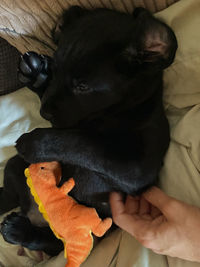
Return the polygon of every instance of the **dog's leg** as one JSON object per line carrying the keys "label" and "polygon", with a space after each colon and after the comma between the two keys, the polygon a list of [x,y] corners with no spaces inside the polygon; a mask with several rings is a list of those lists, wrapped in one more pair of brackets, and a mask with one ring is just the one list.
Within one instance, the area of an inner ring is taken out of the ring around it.
{"label": "dog's leg", "polygon": [[[133,136],[120,135],[114,138],[113,136],[102,138],[102,136],[97,136],[91,133],[86,133],[76,130],[62,130],[50,128],[42,129],[37,129],[28,134],[22,135],[17,141],[16,147],[20,155],[30,162],[30,163],[55,160],[65,163],[82,167],[101,174],[109,179],[110,183],[115,185],[115,190],[119,190],[129,194],[142,191],[147,187],[154,184],[157,180],[157,174],[161,166],[164,153],[167,149],[169,136],[168,137],[167,124],[163,125],[166,129],[166,136],[163,136],[163,133],[158,131],[156,127],[149,127],[146,132],[140,133],[139,137]],[[143,155],[135,153],[139,145]],[[157,142],[160,142],[160,146],[156,146]],[[154,153],[156,157],[150,156]]]}
{"label": "dog's leg", "polygon": [[4,172],[4,181],[3,188],[0,188],[0,214],[7,212],[12,209],[18,207],[16,206],[21,206],[22,211],[26,213],[29,207],[29,203],[28,190],[26,184],[26,180],[24,174],[24,172],[25,168],[29,165],[23,159],[18,156],[16,156],[12,158],[7,162]]}
{"label": "dog's leg", "polygon": [[44,92],[48,85],[49,81],[51,78],[51,65],[52,59],[49,57],[44,55],[40,55],[34,52],[29,51],[31,52],[26,52],[21,58],[19,65],[18,77],[20,81],[30,89],[36,93],[37,93],[40,98],[42,97]]}
{"label": "dog's leg", "polygon": [[18,213],[13,212],[5,218],[1,225],[0,231],[5,241],[10,242],[8,243],[20,245],[29,249],[32,250],[44,251],[46,253],[52,256],[56,255],[63,250],[63,243],[57,239],[49,227],[39,227],[32,225],[28,218],[23,216]]}
{"label": "dog's leg", "polygon": [[12,195],[11,192],[7,191],[5,188],[0,188],[0,215],[1,215],[17,207],[19,204],[17,196],[15,193],[14,191]]}

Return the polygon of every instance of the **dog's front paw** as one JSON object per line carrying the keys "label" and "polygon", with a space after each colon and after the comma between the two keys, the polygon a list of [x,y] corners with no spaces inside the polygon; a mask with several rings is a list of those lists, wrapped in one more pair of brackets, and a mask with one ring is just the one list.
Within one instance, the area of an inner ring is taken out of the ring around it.
{"label": "dog's front paw", "polygon": [[19,155],[26,161],[30,163],[35,163],[40,161],[40,159],[38,159],[38,157],[37,153],[40,153],[41,150],[39,146],[39,135],[37,139],[37,132],[35,135],[33,130],[32,132],[24,134],[16,141],[16,146],[15,146],[17,150]]}
{"label": "dog's front paw", "polygon": [[26,53],[21,57],[19,64],[18,77],[21,82],[36,89],[42,87],[47,81],[50,73],[50,67],[49,67],[51,59],[47,56],[36,54],[38,53],[32,52],[31,51]]}
{"label": "dog's front paw", "polygon": [[49,147],[51,147],[51,140],[49,140],[48,135],[48,129],[51,129],[49,128],[37,128],[29,133],[23,134],[16,142],[16,146],[15,146],[17,150],[19,155],[26,161],[30,163],[34,163],[46,161],[51,161],[52,158],[51,153]]}
{"label": "dog's front paw", "polygon": [[21,216],[20,214],[13,212],[7,216],[1,224],[0,227],[0,231],[5,241],[9,242],[9,243],[22,245],[25,243],[30,241],[31,234],[30,236],[30,234],[32,229],[32,225],[30,221],[27,217]]}

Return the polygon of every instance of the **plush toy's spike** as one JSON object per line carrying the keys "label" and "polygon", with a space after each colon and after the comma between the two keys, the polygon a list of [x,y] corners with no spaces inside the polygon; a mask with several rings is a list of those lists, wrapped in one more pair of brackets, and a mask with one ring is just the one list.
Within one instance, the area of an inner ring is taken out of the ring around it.
{"label": "plush toy's spike", "polygon": [[79,204],[72,198],[66,194],[71,191],[75,185],[75,181],[72,177],[59,188],[57,186],[61,178],[61,168],[59,162],[51,162],[47,163],[31,164],[28,169],[25,170],[25,175],[27,178],[27,183],[35,200],[39,207],[39,211],[43,214],[44,218],[49,224],[56,237],[62,240],[64,244],[65,257],[67,257],[67,262],[66,267],[78,267],[82,264],[89,254],[93,246],[93,241],[92,232],[97,236],[102,236],[112,225],[112,218],[107,218],[102,221],[94,208],[89,208]]}

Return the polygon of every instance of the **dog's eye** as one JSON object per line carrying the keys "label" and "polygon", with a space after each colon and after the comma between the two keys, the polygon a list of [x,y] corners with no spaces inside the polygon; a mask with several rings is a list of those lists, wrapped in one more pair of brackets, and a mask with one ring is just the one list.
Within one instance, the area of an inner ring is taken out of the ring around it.
{"label": "dog's eye", "polygon": [[88,84],[87,86],[85,83],[81,83],[76,86],[76,90],[79,90],[81,92],[85,92],[83,91],[89,90]]}
{"label": "dog's eye", "polygon": [[90,87],[88,86],[86,82],[82,81],[79,81],[75,79],[73,81],[73,91],[75,94],[79,94],[88,92],[90,91]]}

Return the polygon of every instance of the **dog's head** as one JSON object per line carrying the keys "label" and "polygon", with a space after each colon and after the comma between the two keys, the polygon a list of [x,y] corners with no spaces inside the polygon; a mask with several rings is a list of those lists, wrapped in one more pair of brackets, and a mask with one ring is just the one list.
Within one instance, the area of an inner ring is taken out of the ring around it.
{"label": "dog's head", "polygon": [[118,127],[118,122],[123,116],[123,112],[134,108],[143,103],[153,95],[157,89],[162,90],[162,70],[170,65],[173,61],[177,47],[176,39],[172,30],[166,25],[153,17],[149,12],[142,8],[139,8],[131,15],[103,9],[93,10],[82,16],[69,24],[64,23],[60,37],[58,47],[54,57],[54,62],[52,71],[53,77],[51,84],[43,96],[41,112],[42,116],[46,118],[52,122],[53,126],[61,128],[76,127],[82,125],[101,125],[103,117],[104,118],[103,127]]}

